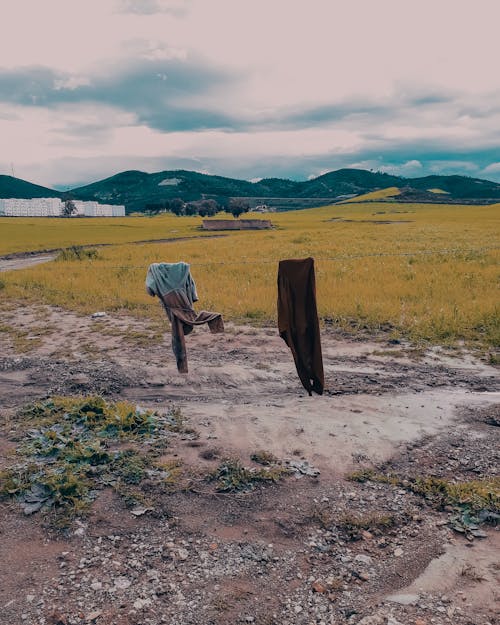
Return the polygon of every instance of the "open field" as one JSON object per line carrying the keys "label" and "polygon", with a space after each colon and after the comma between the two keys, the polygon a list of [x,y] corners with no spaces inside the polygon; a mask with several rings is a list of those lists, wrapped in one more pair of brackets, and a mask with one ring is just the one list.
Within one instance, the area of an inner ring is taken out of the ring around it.
{"label": "open field", "polygon": [[195,230],[201,223],[200,217],[185,217],[179,220],[172,216],[160,216],[155,218],[147,217],[67,219],[61,218],[12,218],[0,217],[0,256],[10,254],[68,247],[78,245],[107,244],[111,243],[120,244],[143,240],[175,238],[202,234]]}
{"label": "open field", "polygon": [[[500,380],[498,374],[498,208],[353,204],[271,216],[276,229],[199,238],[199,218],[163,217],[109,222],[36,220],[37,227],[10,242],[2,229],[4,252],[14,243],[17,250],[33,250],[35,230],[39,250],[78,243],[112,245],[65,253],[62,258],[27,268],[25,263],[40,259],[16,257],[0,263],[0,391],[0,625],[235,625],[494,625],[500,603],[497,524],[500,511]],[[315,256],[326,386],[324,395],[308,397],[299,383],[289,349],[277,334],[275,323],[276,275],[279,258]],[[144,278],[149,262],[190,261],[204,307],[224,313],[226,333],[213,335],[198,327],[187,338],[189,374],[178,374],[171,349],[168,324],[158,303],[144,293]],[[136,244],[132,241],[177,236],[197,238]],[[88,314],[106,310],[104,318]]]}
{"label": "open field", "polygon": [[[114,313],[125,311],[139,317],[161,318],[163,313],[145,293],[143,286],[146,269],[151,262],[183,260],[190,263],[201,296],[200,307],[222,311],[226,319],[264,323],[275,321],[276,280],[277,262],[283,258],[313,256],[316,260],[318,306],[322,321],[353,333],[381,331],[420,342],[457,344],[462,341],[487,349],[496,349],[500,342],[498,294],[500,248],[500,206],[461,206],[369,203],[336,205],[318,209],[272,215],[275,230],[264,232],[235,232],[219,238],[98,248],[96,259],[60,261],[2,275],[3,298],[50,304],[85,313],[102,310]],[[56,246],[57,236],[61,236],[61,244],[120,243],[157,237],[196,236],[201,218],[179,218],[167,215],[155,218],[100,220],[31,220],[34,228],[17,231],[11,242],[3,228],[17,220],[2,220],[3,250],[33,249],[33,238],[40,249]]]}

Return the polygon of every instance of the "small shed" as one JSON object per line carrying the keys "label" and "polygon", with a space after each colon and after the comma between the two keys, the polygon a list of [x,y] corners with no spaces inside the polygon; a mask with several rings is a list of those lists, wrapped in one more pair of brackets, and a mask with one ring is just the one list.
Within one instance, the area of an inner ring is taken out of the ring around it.
{"label": "small shed", "polygon": [[259,230],[272,228],[272,224],[270,220],[252,219],[204,219],[201,227],[205,230]]}

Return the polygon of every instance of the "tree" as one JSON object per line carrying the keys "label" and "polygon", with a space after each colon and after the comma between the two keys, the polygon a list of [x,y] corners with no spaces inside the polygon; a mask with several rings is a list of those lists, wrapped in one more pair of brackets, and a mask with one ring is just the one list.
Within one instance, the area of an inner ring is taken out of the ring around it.
{"label": "tree", "polygon": [[184,214],[185,204],[183,200],[179,198],[175,198],[165,202],[166,208],[176,215],[178,216]]}
{"label": "tree", "polygon": [[62,213],[61,213],[63,217],[70,217],[76,213],[77,212],[77,208],[74,203],[72,199],[66,199],[64,202],[63,208],[62,209]]}
{"label": "tree", "polygon": [[249,211],[250,207],[249,202],[241,198],[231,198],[228,208],[229,212],[236,218],[237,218],[242,214]]}
{"label": "tree", "polygon": [[214,216],[219,210],[219,205],[215,200],[211,199],[203,200],[196,203],[199,205],[198,210],[198,214],[202,217],[207,217]]}

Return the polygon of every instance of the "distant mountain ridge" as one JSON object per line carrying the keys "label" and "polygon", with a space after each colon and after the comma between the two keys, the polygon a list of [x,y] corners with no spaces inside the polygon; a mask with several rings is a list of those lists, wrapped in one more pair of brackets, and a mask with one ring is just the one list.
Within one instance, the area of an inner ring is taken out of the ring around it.
{"label": "distant mountain ridge", "polygon": [[436,175],[410,179],[379,172],[356,169],[339,169],[306,181],[295,181],[277,178],[268,178],[253,182],[183,170],[173,170],[151,173],[134,170],[122,172],[100,181],[76,188],[63,193],[10,176],[0,175],[0,198],[59,197],[68,196],[74,199],[91,200],[113,204],[125,204],[127,212],[143,211],[147,208],[175,198],[190,201],[206,198],[213,198],[223,203],[232,197],[252,198],[254,204],[280,198],[282,207],[295,208],[313,205],[317,197],[319,205],[390,187],[397,187],[402,190],[395,200],[400,201],[459,202],[484,203],[500,201],[500,184],[485,180],[456,175],[444,176]]}

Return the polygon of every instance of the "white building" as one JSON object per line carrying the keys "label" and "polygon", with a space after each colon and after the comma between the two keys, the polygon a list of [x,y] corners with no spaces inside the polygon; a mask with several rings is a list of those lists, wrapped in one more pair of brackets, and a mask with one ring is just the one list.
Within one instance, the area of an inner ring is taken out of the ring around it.
{"label": "white building", "polygon": [[86,201],[72,200],[77,210],[76,215],[88,217],[112,217],[125,216],[125,207],[122,205],[116,205],[100,204],[94,201]]}
{"label": "white building", "polygon": [[30,199],[10,198],[8,199],[0,199],[0,215],[9,216],[38,217],[53,217],[61,215],[63,204],[59,198],[40,198]]}
{"label": "white building", "polygon": [[[4,199],[0,198],[0,216],[25,217],[59,217],[62,215],[64,204],[59,198],[42,198],[26,199],[10,198]],[[91,217],[114,217],[125,216],[125,207],[122,205],[116,205],[100,204],[94,201],[88,201],[72,200],[77,210],[72,216]]]}

